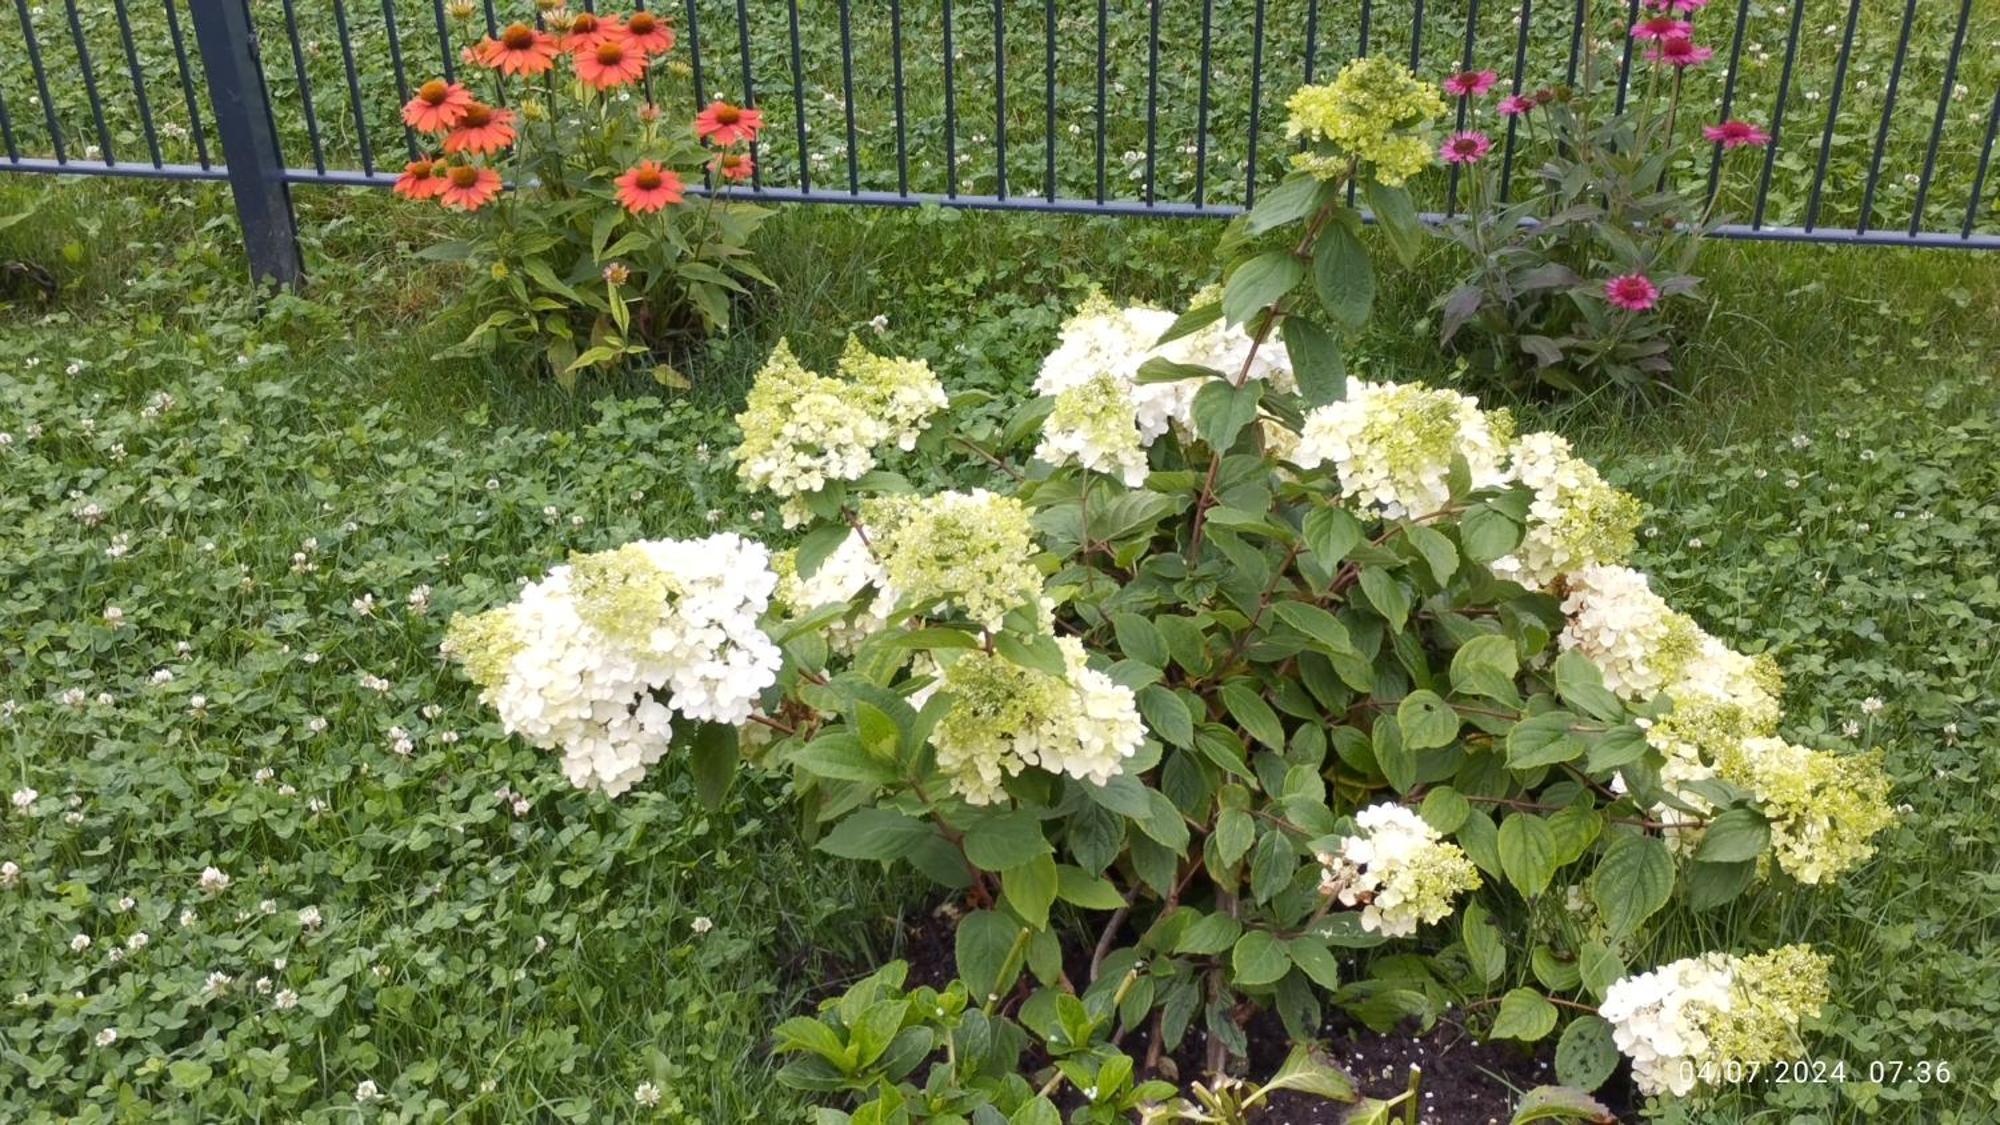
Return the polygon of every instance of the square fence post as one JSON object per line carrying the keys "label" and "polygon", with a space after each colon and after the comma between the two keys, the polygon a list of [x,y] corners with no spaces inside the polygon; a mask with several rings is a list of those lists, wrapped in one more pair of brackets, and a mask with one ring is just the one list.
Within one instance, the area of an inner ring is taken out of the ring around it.
{"label": "square fence post", "polygon": [[253,278],[283,286],[296,286],[304,276],[294,215],[247,0],[190,0],[191,15],[227,170]]}

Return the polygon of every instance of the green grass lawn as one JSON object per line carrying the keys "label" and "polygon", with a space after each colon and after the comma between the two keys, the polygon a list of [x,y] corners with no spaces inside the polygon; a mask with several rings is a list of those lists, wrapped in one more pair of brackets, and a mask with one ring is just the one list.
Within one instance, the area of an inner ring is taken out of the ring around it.
{"label": "green grass lawn", "polygon": [[[1174,302],[1205,280],[1211,224],[790,210],[764,236],[780,288],[686,366],[696,390],[666,399],[641,384],[590,384],[571,397],[500,366],[428,358],[466,329],[447,312],[453,275],[406,256],[429,233],[384,198],[302,193],[314,282],[255,311],[213,189],[0,184],[0,214],[34,199],[38,220],[0,233],[0,256],[47,262],[66,287],[53,307],[8,296],[0,333],[0,769],[34,800],[0,810],[0,854],[20,875],[0,896],[0,1118],[102,1120],[796,1120],[798,1103],[772,1083],[762,1037],[810,996],[891,954],[898,926],[935,906],[920,890],[803,848],[777,786],[740,785],[724,809],[705,812],[672,768],[615,803],[569,791],[548,757],[508,741],[436,650],[451,611],[492,605],[568,551],[722,527],[769,534],[776,518],[737,492],[723,459],[745,378],[780,333],[817,356],[884,314],[887,347],[930,358],[948,384],[1020,394],[1066,309],[1094,282],[1121,296]],[[1721,915],[1675,914],[1643,954],[1654,963],[1710,948],[1812,940],[1836,953],[1836,1004],[1810,1038],[1812,1057],[1847,1066],[1840,1084],[1760,1083],[1687,1121],[1986,1123],[2000,1115],[2000,835],[2000,710],[1991,624],[2000,608],[2000,261],[1970,255],[1712,244],[1702,264],[1714,311],[1690,332],[1681,394],[1646,410],[1613,401],[1520,410],[1568,434],[1650,507],[1639,564],[1710,630],[1744,649],[1772,648],[1788,671],[1786,736],[1813,744],[1884,747],[1908,813],[1864,872],[1817,894],[1751,895]],[[1360,352],[1370,377],[1452,381],[1426,308],[1450,267],[1437,256],[1394,282]],[[651,1079],[668,1092],[657,1111],[634,1106],[632,1088]],[[1922,1060],[1949,1064],[1951,1082],[1914,1080]],[[230,876],[226,889],[203,892],[208,866]]]}

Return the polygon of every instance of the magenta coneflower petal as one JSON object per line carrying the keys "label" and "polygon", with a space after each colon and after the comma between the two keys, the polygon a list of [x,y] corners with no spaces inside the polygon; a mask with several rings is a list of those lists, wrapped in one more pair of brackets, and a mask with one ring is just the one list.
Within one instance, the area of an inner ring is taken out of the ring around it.
{"label": "magenta coneflower petal", "polygon": [[1491,150],[1492,142],[1488,136],[1479,131],[1464,131],[1452,135],[1442,144],[1439,151],[1440,159],[1449,164],[1475,164]]}
{"label": "magenta coneflower petal", "polygon": [[1642,274],[1635,273],[1610,278],[1605,282],[1604,291],[1606,300],[1614,306],[1631,311],[1645,311],[1654,307],[1659,297],[1659,290],[1649,278]]}

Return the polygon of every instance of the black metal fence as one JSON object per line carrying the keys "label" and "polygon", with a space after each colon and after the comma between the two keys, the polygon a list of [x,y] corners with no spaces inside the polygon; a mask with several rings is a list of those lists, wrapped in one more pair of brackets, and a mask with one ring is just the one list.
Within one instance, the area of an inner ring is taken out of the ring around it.
{"label": "black metal fence", "polygon": [[[649,74],[645,97],[694,108],[717,96],[758,105],[767,115],[756,180],[740,193],[772,202],[834,202],[1138,215],[1225,216],[1239,212],[1284,169],[1283,100],[1296,84],[1324,79],[1355,54],[1394,53],[1431,78],[1470,66],[1497,69],[1513,92],[1600,76],[1622,102],[1652,76],[1627,29],[1671,0],[905,0],[653,0],[677,24],[681,44]],[[185,0],[122,0],[13,0],[13,21],[0,17],[0,170],[229,182],[255,273],[285,281],[300,273],[289,189],[295,185],[387,187],[418,142],[397,116],[412,87],[433,74],[453,77],[463,45],[535,10],[507,11],[484,0]],[[1687,190],[1720,193],[1727,237],[1938,247],[2000,248],[2000,214],[1986,192],[2000,118],[2000,6],[1968,0],[1683,0],[1715,59],[1689,74],[1683,109],[1691,121],[1747,118],[1773,135],[1766,148],[1726,159],[1719,144],[1675,170]],[[1509,188],[1544,140],[1508,120],[1498,153]],[[1447,215],[1458,206],[1456,177],[1440,170],[1415,185],[1430,210]]]}

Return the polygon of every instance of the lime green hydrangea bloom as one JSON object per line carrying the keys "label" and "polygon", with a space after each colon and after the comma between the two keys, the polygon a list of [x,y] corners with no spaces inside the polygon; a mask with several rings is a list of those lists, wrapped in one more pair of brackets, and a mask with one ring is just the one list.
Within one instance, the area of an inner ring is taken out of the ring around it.
{"label": "lime green hydrangea bloom", "polygon": [[611,550],[589,554],[573,554],[569,560],[571,589],[580,619],[608,637],[633,645],[647,639],[672,612],[673,600],[680,590],[670,575],[656,563],[644,545],[635,543]]}
{"label": "lime green hydrangea bloom", "polygon": [[1734,959],[1730,983],[1732,1003],[1711,1013],[1705,1024],[1711,1057],[1719,1063],[1762,1064],[1796,1056],[1798,1025],[1803,1019],[1817,1017],[1829,999],[1830,958],[1804,945],[1787,945],[1766,953]]}
{"label": "lime green hydrangea bloom", "polygon": [[908,605],[928,608],[940,604],[958,607],[988,631],[997,631],[1009,610],[1039,603],[1042,578],[1033,561],[1037,549],[1027,507],[1016,499],[977,489],[971,492],[947,492],[925,497],[884,497],[868,500],[862,508],[862,523],[871,531],[890,584]]}
{"label": "lime green hydrangea bloom", "polygon": [[1514,554],[1493,563],[1494,572],[1535,590],[1545,588],[1561,575],[1588,565],[1623,563],[1635,545],[1635,531],[1643,512],[1637,499],[1609,485],[1588,462],[1574,456],[1566,439],[1549,432],[1523,435],[1510,452],[1512,478],[1534,491],[1524,538]]}
{"label": "lime green hydrangea bloom", "polygon": [[441,651],[461,665],[469,679],[482,686],[491,686],[505,679],[509,665],[524,648],[525,643],[514,623],[512,607],[504,606],[472,615],[455,614],[449,623]]}
{"label": "lime green hydrangea bloom", "polygon": [[1065,728],[1072,724],[1076,706],[1074,691],[1061,679],[982,651],[964,652],[943,670],[939,687],[950,694],[953,703],[934,728],[931,739],[939,770],[948,777],[954,790],[969,803],[981,806],[1004,800],[1003,782],[1039,759],[1044,751],[1062,738]]}
{"label": "lime green hydrangea bloom", "polygon": [[941,383],[927,362],[920,359],[879,356],[867,350],[855,336],[849,335],[838,365],[838,377],[852,387],[864,409],[886,427],[886,439],[905,451],[914,449],[931,416],[946,407],[948,400]]}
{"label": "lime green hydrangea bloom", "polygon": [[1350,159],[1381,184],[1395,187],[1431,165],[1435,158],[1430,126],[1448,110],[1439,89],[1419,79],[1403,64],[1384,56],[1367,56],[1348,63],[1331,83],[1300,87],[1288,101],[1287,136],[1309,141],[1309,147],[1292,158],[1293,166],[1324,180],[1345,177]]}
{"label": "lime green hydrangea bloom", "polygon": [[1074,462],[1091,471],[1117,476],[1129,487],[1142,486],[1147,474],[1146,452],[1135,418],[1135,404],[1124,386],[1110,374],[1099,374],[1058,394],[1034,454],[1035,458],[1056,467]]}
{"label": "lime green hydrangea bloom", "polygon": [[1770,823],[1773,855],[1778,866],[1801,883],[1821,884],[1859,865],[1874,855],[1873,837],[1894,822],[1896,815],[1888,800],[1891,784],[1883,768],[1880,750],[1854,756],[1813,750],[1770,737],[1755,737],[1722,754],[1717,764],[1719,776],[1753,792]]}

